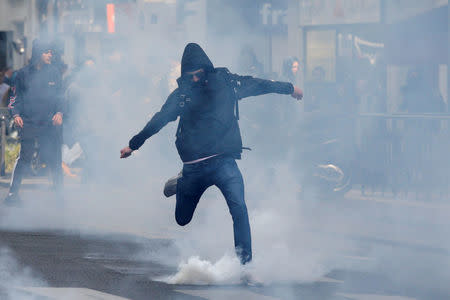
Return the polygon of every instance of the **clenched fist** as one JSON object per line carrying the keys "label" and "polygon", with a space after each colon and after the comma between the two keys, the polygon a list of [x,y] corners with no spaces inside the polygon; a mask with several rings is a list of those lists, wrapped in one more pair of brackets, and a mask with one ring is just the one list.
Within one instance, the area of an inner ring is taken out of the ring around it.
{"label": "clenched fist", "polygon": [[62,119],[63,121],[62,114],[63,113],[56,113],[53,117],[52,119],[53,123],[54,126],[58,126],[62,125]]}
{"label": "clenched fist", "polygon": [[294,87],[294,91],[291,95],[292,97],[298,99],[296,100],[301,100],[303,97],[303,91],[299,88],[295,86]]}
{"label": "clenched fist", "polygon": [[120,158],[126,158],[130,156],[132,154],[133,150],[129,147],[128,146],[120,150]]}

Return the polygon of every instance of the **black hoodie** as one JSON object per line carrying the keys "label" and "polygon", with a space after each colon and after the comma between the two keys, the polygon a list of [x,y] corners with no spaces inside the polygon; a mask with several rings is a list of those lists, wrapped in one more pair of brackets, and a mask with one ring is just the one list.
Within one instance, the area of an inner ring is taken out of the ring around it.
{"label": "black hoodie", "polygon": [[35,65],[40,62],[41,56],[41,55],[49,50],[53,50],[54,48],[54,44],[49,41],[42,39],[34,39],[32,45],[32,55],[30,61],[30,65]]}
{"label": "black hoodie", "polygon": [[209,58],[203,50],[198,44],[194,43],[189,43],[185,48],[182,56],[181,65],[181,73],[182,75],[187,72],[191,72],[199,69],[203,69],[208,72],[212,71],[215,68]]}
{"label": "black hoodie", "polygon": [[64,111],[63,107],[62,82],[61,73],[52,65],[43,64],[40,69],[35,68],[39,62],[42,54],[48,50],[52,49],[52,44],[44,42],[36,39],[33,43],[32,56],[29,64],[18,71],[15,83],[15,94],[11,97],[9,107],[12,114],[21,116],[26,125],[43,126],[52,126],[52,118],[55,113]]}
{"label": "black hoodie", "polygon": [[176,144],[178,152],[183,162],[187,162],[217,154],[227,154],[239,159],[242,151],[242,144],[236,111],[237,100],[242,98],[270,93],[293,94],[293,85],[285,82],[279,82],[232,74],[226,68],[215,68],[208,57],[199,45],[190,42],[185,48],[182,59],[182,74],[202,68],[206,74],[206,79],[200,88],[193,88],[192,84],[183,80],[183,76],[178,79],[179,88],[172,92],[159,112],[154,115],[141,132],[134,136],[129,143],[131,149],[136,150],[144,143],[146,139],[155,134],[169,122],[180,118],[176,136]]}

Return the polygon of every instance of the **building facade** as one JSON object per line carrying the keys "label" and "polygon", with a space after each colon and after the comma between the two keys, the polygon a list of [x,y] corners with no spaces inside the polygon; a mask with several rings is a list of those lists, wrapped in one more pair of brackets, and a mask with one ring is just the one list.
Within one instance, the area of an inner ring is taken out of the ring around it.
{"label": "building facade", "polygon": [[431,82],[439,91],[447,104],[448,100],[448,0],[397,0],[393,1],[379,0],[290,0],[289,5],[288,32],[289,38],[289,54],[301,57],[304,62],[304,83],[314,80],[312,72],[318,68],[325,71],[325,81],[338,84],[343,81],[348,81],[354,97],[356,92],[358,80],[362,78],[383,87],[383,94],[386,99],[385,112],[395,112],[399,109],[401,88],[405,83],[408,71],[415,68],[422,68]]}

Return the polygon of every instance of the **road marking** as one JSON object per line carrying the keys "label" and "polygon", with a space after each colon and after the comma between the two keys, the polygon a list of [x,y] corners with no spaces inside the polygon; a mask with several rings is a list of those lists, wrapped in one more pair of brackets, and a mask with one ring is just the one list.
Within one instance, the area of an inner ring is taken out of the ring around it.
{"label": "road marking", "polygon": [[332,283],[344,283],[344,281],[331,278],[327,277],[322,277],[315,280],[315,282]]}
{"label": "road marking", "polygon": [[252,300],[278,300],[281,298],[276,298],[271,296],[267,296],[246,290],[240,288],[236,290],[224,289],[218,289],[210,287],[209,288],[200,290],[194,289],[196,290],[185,290],[187,289],[179,290],[174,290],[179,293],[186,294],[192,296],[201,297],[206,299],[217,300],[241,299]]}
{"label": "road marking", "polygon": [[130,300],[130,299],[117,296],[105,293],[90,289],[84,288],[57,288],[35,287],[21,287],[17,289],[36,295],[42,296],[57,300],[61,299],[68,300],[90,300],[94,299],[99,300]]}
{"label": "road marking", "polygon": [[336,296],[341,296],[349,299],[350,300],[416,300],[416,298],[413,298],[401,296],[380,295],[374,294],[353,294],[341,293],[337,293]]}
{"label": "road marking", "polygon": [[371,261],[375,260],[374,258],[361,256],[344,255],[341,255],[342,258],[353,259],[351,260],[367,261]]}
{"label": "road marking", "polygon": [[432,203],[414,200],[408,199],[403,199],[399,196],[394,198],[388,196],[384,197],[380,197],[368,195],[356,195],[356,191],[352,191],[346,194],[345,198],[349,200],[364,201],[368,201],[393,205],[407,206],[414,207],[433,209],[444,210],[450,210],[450,205],[445,203],[446,204],[438,203]]}

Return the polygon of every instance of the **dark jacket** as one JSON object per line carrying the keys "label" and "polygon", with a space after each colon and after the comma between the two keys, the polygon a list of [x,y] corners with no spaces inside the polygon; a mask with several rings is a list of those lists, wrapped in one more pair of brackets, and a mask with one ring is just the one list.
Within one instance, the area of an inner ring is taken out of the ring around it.
{"label": "dark jacket", "polygon": [[180,118],[176,136],[176,144],[178,152],[183,162],[194,160],[216,154],[229,154],[239,159],[242,151],[242,144],[236,111],[237,99],[271,93],[289,94],[293,93],[293,85],[285,82],[279,82],[232,74],[225,68],[214,68],[208,57],[198,45],[189,43],[184,52],[182,60],[182,73],[202,68],[206,70],[206,80],[200,88],[192,88],[182,80],[183,76],[178,80],[179,87],[171,93],[160,111],[154,115],[141,132],[134,136],[129,143],[131,149],[136,150],[150,137],[156,133],[169,122]]}
{"label": "dark jacket", "polygon": [[30,64],[19,70],[15,82],[15,95],[11,97],[9,106],[12,116],[19,115],[23,120],[25,124],[40,126],[51,125],[53,115],[58,112],[63,113],[62,77],[59,71],[51,65],[44,65],[40,70],[36,69],[34,65]]}
{"label": "dark jacket", "polygon": [[61,73],[53,64],[49,65],[44,64],[40,69],[35,68],[40,61],[42,53],[54,49],[54,45],[50,41],[34,39],[32,47],[32,55],[29,64],[17,72],[14,87],[14,94],[10,99],[9,109],[13,116],[18,115],[22,118],[25,124],[33,126],[51,126],[52,122],[52,118],[57,112],[64,113],[64,108],[62,81],[62,77]]}

